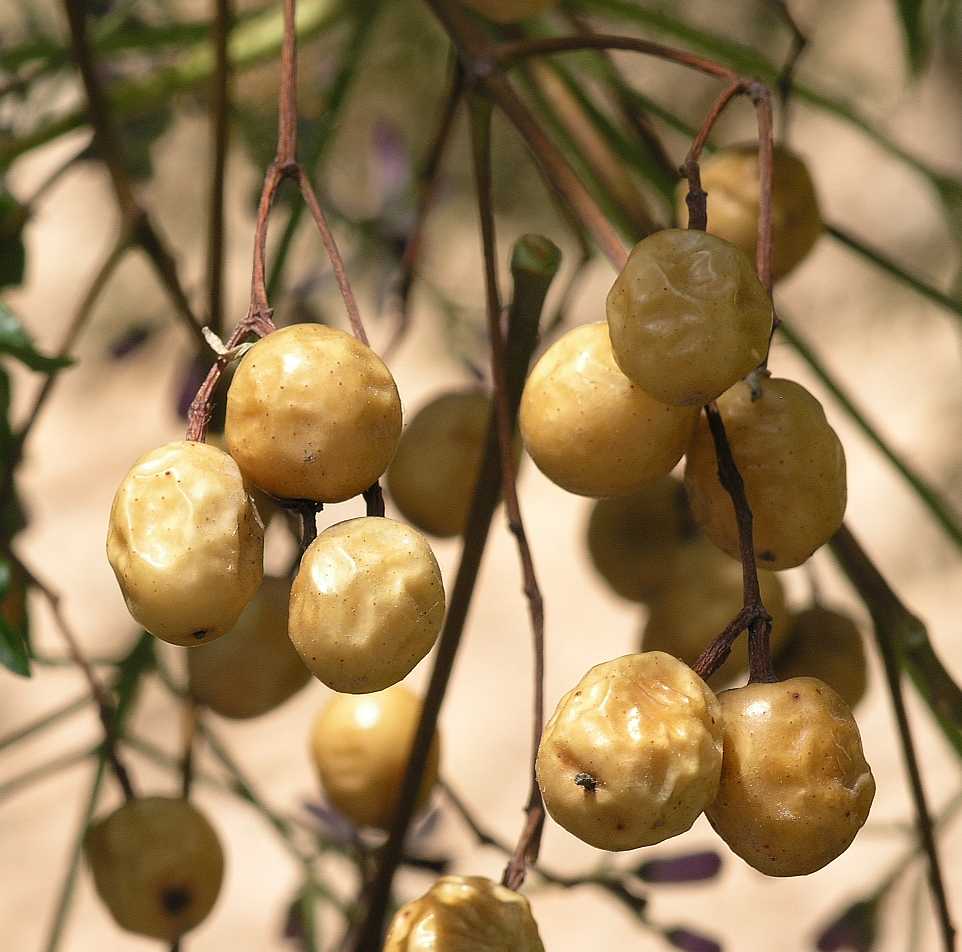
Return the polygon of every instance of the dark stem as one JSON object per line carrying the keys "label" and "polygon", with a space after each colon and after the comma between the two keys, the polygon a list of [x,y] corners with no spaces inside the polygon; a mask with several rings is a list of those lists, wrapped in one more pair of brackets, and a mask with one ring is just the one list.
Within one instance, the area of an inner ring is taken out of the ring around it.
{"label": "dark stem", "polygon": [[768,0],[792,33],[791,44],[788,55],[776,79],[776,88],[778,92],[781,107],[780,122],[780,139],[786,140],[789,132],[791,99],[794,85],[794,78],[798,63],[808,44],[808,39],[798,25],[791,13],[787,0]]}
{"label": "dark stem", "polygon": [[[394,875],[402,859],[404,843],[413,814],[426,761],[470,606],[492,518],[499,499],[501,487],[501,457],[496,427],[493,420],[489,428],[484,455],[465,531],[461,557],[419,722],[402,784],[393,825],[379,857],[377,873],[367,894],[365,914],[355,946],[356,952],[377,952],[380,948],[385,916],[390,900]],[[529,362],[537,341],[538,321],[543,300],[557,267],[538,253],[523,255],[516,250],[512,263],[516,289],[509,317],[505,356],[506,379],[513,427]],[[536,238],[522,238],[518,246],[541,241]]]}
{"label": "dark stem", "polygon": [[[537,861],[545,814],[534,766],[543,728],[545,631],[544,604],[524,526],[516,484],[516,469],[514,455],[514,426],[507,387],[503,339],[501,327],[502,307],[497,278],[497,255],[492,195],[491,154],[491,109],[488,101],[471,96],[471,137],[483,254],[495,413],[499,445],[503,495],[510,529],[516,539],[522,569],[524,590],[528,605],[533,639],[534,671],[531,771],[530,788],[526,808],[526,820],[515,851],[504,872],[503,884],[516,891],[524,883],[526,863]],[[549,245],[546,250],[554,253],[555,269],[560,260],[557,249]]]}
{"label": "dark stem", "polygon": [[385,513],[385,504],[382,490],[379,482],[375,482],[371,487],[364,491],[363,495],[366,505],[366,514],[370,517],[384,517]]}
{"label": "dark stem", "polygon": [[90,123],[93,129],[95,147],[109,174],[124,228],[130,228],[133,239],[147,255],[157,275],[174,304],[178,314],[201,346],[204,342],[200,323],[194,315],[179,279],[173,257],[136,198],[127,171],[126,159],[108,99],[97,71],[87,29],[86,0],[63,0],[70,30],[72,52],[83,82]]}
{"label": "dark stem", "polygon": [[223,299],[225,244],[224,235],[224,208],[225,176],[229,139],[230,91],[230,66],[228,54],[228,43],[233,17],[232,0],[214,0],[213,42],[215,59],[215,68],[211,85],[210,124],[212,135],[212,159],[208,222],[207,276],[208,288],[208,320],[215,333],[222,334],[224,326],[224,303]]}

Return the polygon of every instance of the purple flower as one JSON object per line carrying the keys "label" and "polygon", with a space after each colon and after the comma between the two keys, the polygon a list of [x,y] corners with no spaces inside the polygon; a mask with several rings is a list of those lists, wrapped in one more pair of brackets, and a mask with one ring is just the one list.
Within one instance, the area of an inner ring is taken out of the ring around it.
{"label": "purple flower", "polygon": [[702,881],[713,878],[719,873],[721,866],[721,859],[718,853],[710,850],[649,860],[639,866],[636,873],[639,878],[650,883],[681,883]]}
{"label": "purple flower", "polygon": [[676,928],[666,932],[665,937],[671,945],[686,952],[721,952],[722,948],[720,944],[711,939],[683,928]]}

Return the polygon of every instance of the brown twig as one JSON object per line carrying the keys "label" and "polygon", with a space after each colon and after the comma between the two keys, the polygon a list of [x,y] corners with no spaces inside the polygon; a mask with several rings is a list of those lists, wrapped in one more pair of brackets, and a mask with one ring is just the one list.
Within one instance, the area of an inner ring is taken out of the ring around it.
{"label": "brown twig", "polygon": [[130,228],[134,241],[147,255],[157,275],[175,306],[178,315],[199,344],[204,343],[201,325],[194,314],[178,276],[175,262],[165,243],[135,196],[128,173],[121,139],[118,134],[109,103],[97,71],[87,29],[86,4],[83,0],[63,0],[69,24],[73,55],[81,76],[86,96],[90,122],[93,129],[95,147],[109,174],[124,228]]}
{"label": "brown twig", "polygon": [[503,883],[515,891],[524,883],[526,863],[537,861],[545,814],[534,766],[543,728],[545,631],[544,605],[531,551],[526,534],[517,491],[514,451],[514,425],[508,393],[501,322],[502,306],[497,277],[497,256],[492,194],[490,118],[490,103],[472,96],[471,103],[471,134],[478,208],[483,250],[483,259],[496,424],[497,428],[503,492],[509,527],[517,542],[532,630],[534,660],[533,727],[530,788],[526,808],[526,820],[515,850],[504,872]]}
{"label": "brown twig", "polygon": [[794,78],[798,63],[808,44],[808,39],[797,23],[790,11],[787,0],[768,0],[791,32],[792,36],[790,49],[776,80],[776,88],[778,92],[781,108],[781,118],[780,138],[784,140],[787,136],[789,126],[791,98],[794,86]]}
{"label": "brown twig", "polygon": [[97,678],[81,647],[80,642],[63,611],[60,596],[29,569],[16,556],[12,556],[15,564],[32,586],[38,590],[49,605],[73,663],[80,669],[87,682],[97,708],[104,734],[103,750],[127,801],[135,799],[136,795],[129,771],[117,751],[115,725],[115,708],[109,694]]}
{"label": "brown twig", "polygon": [[[412,820],[426,762],[471,603],[490,526],[501,492],[501,456],[496,426],[492,420],[466,527],[462,552],[419,721],[397,803],[394,822],[379,857],[378,868],[367,895],[365,913],[355,946],[356,952],[377,952],[381,947],[381,935],[391,895],[394,875],[403,857],[405,837]],[[548,287],[556,272],[560,257],[556,248],[544,239],[529,236],[520,240],[511,261],[515,282],[515,295],[510,308],[505,353],[505,368],[512,432],[527,368],[537,340],[538,320]]]}
{"label": "brown twig", "polygon": [[226,167],[229,139],[229,118],[231,105],[230,72],[228,41],[233,20],[232,0],[214,0],[213,42],[215,58],[215,67],[211,85],[210,124],[212,135],[212,160],[208,220],[207,278],[208,288],[208,320],[215,333],[222,334],[224,326],[224,303],[223,298],[225,249],[224,222],[224,202]]}
{"label": "brown twig", "polygon": [[186,695],[181,703],[183,731],[183,750],[181,760],[181,796],[185,799],[190,797],[194,778],[194,764],[196,743],[198,732],[198,723],[201,716],[201,709],[199,704],[191,695]]}
{"label": "brown twig", "polygon": [[417,176],[417,205],[413,226],[407,237],[400,260],[394,308],[397,316],[397,325],[383,353],[386,361],[394,353],[406,334],[410,324],[410,297],[414,282],[417,264],[421,252],[427,218],[436,201],[440,183],[440,172],[444,156],[450,140],[463,92],[464,76],[459,64],[455,63],[452,72],[451,84],[443,103],[437,128]]}
{"label": "brown twig", "polygon": [[[777,681],[772,666],[769,642],[772,620],[763,603],[760,592],[754,549],[753,532],[753,517],[746,495],[743,481],[734,459],[720,412],[713,402],[704,407],[713,440],[718,466],[719,481],[731,498],[738,528],[739,548],[743,576],[744,608],[733,624],[740,624],[739,631],[747,627],[749,636],[750,682]],[[731,624],[722,637],[732,628]],[[695,670],[701,662],[700,658]]]}

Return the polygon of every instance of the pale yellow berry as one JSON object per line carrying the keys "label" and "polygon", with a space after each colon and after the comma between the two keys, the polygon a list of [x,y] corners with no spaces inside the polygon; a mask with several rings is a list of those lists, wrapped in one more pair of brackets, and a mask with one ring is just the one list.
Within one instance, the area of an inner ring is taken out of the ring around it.
{"label": "pale yellow berry", "polygon": [[483,16],[493,21],[501,23],[515,23],[537,15],[557,4],[558,0],[460,0],[463,4]]}
{"label": "pale yellow berry", "polygon": [[196,699],[224,717],[240,719],[260,716],[280,705],[307,684],[311,676],[288,637],[288,616],[291,582],[286,578],[266,577],[257,592],[227,636],[210,645],[202,645],[187,654],[190,692]]}
{"label": "pale yellow berry", "polygon": [[620,368],[631,380],[658,401],[673,405],[700,405],[714,399],[760,364],[767,354],[773,321],[772,299],[757,277],[752,262],[736,246],[704,232],[669,229],[654,233],[637,244],[607,296],[607,315],[614,358]]}
{"label": "pale yellow berry", "polygon": [[776,660],[775,668],[780,677],[789,678],[806,676],[820,679],[838,693],[850,708],[854,708],[865,695],[867,688],[868,672],[862,637],[856,624],[848,615],[822,607],[811,607],[794,617],[789,629],[786,648]]}
{"label": "pale yellow berry", "polygon": [[97,892],[118,924],[124,929],[171,943],[202,922],[213,908],[220,890],[224,868],[224,857],[217,834],[203,815],[186,800],[147,796],[130,801],[91,826],[85,837],[84,850]]}
{"label": "pale yellow berry", "polygon": [[[700,655],[737,615],[744,603],[742,565],[703,538],[678,548],[668,562],[664,583],[650,601],[648,617],[641,640],[641,650],[667,652],[692,666]],[[758,571],[761,598],[773,621],[770,639],[771,653],[777,657],[786,642],[789,626],[789,615],[782,586],[775,572]],[[744,632],[734,644],[729,658],[710,680],[714,684],[725,684],[748,671],[748,635]]]}
{"label": "pale yellow berry", "polygon": [[366,516],[337,524],[323,531],[304,553],[291,593],[288,634],[311,673],[336,691],[359,694],[381,690],[401,680],[431,650],[444,620],[445,596],[439,567],[427,541],[415,530],[391,519]]}
{"label": "pale yellow berry", "polygon": [[[847,499],[845,454],[837,435],[827,421],[821,404],[803,387],[789,379],[762,379],[757,400],[746,383],[738,383],[719,399],[718,404],[732,453],[744,482],[747,499],[752,510],[755,555],[759,566],[777,571],[798,566],[831,537],[842,524]],[[700,418],[686,456],[685,482],[694,518],[715,544],[737,559],[739,552],[738,531],[731,499],[719,482],[714,445],[706,417]]]}
{"label": "pale yellow berry", "polygon": [[680,458],[689,439],[698,409],[661,404],[624,376],[613,360],[607,324],[600,322],[576,327],[554,343],[536,363],[525,385],[520,412],[521,431],[525,447],[537,466],[549,479],[570,492],[595,497],[631,494],[669,472]]}
{"label": "pale yellow berry", "polygon": [[[422,700],[402,685],[395,685],[383,691],[365,695],[336,695],[314,720],[310,744],[313,759],[326,799],[341,813],[357,826],[388,829],[393,821],[408,760],[422,709]],[[423,809],[438,778],[440,748],[439,735],[435,733],[421,779],[416,809]]]}
{"label": "pale yellow berry", "polygon": [[722,739],[720,708],[713,692],[687,665],[660,651],[622,657],[593,667],[563,699],[545,729],[537,757],[537,776],[546,808],[555,821],[586,843],[607,850],[629,850],[656,843],[686,831],[715,796],[721,767]]}
{"label": "pale yellow berry", "polygon": [[444,876],[423,896],[404,905],[393,918],[385,940],[384,952],[545,952],[528,900],[523,896],[480,876]]}
{"label": "pale yellow berry", "polygon": [[705,812],[716,831],[735,853],[759,871],[771,876],[798,876],[813,873],[844,853],[867,818],[875,793],[875,781],[864,757],[858,727],[847,705],[827,684],[814,678],[803,677],[775,683],[758,683],[719,694],[724,722],[724,759],[718,796]]}
{"label": "pale yellow berry", "polygon": [[343,501],[364,491],[382,475],[394,455],[401,430],[401,406],[395,382],[385,365],[371,349],[344,332],[317,324],[297,324],[274,332],[256,343],[241,359],[228,392],[225,435],[230,452],[248,479],[275,497],[330,502]]}
{"label": "pale yellow berry", "polygon": [[232,627],[259,586],[263,572],[263,527],[236,463],[228,454],[202,443],[180,441],[161,446],[142,457],[127,474],[116,493],[111,510],[106,552],[132,616],[151,633],[173,644],[193,646],[221,637]]}
{"label": "pale yellow berry", "polygon": [[[756,142],[724,149],[700,161],[701,185],[707,193],[708,231],[736,245],[754,261],[758,234],[760,184]],[[773,273],[775,279],[784,276],[806,257],[821,233],[823,227],[814,185],[804,161],[783,147],[776,145],[774,150],[772,207]],[[677,204],[679,223],[687,224],[688,214],[685,199],[688,184],[684,182],[678,186]]]}
{"label": "pale yellow berry", "polygon": [[694,530],[681,481],[665,475],[632,495],[598,500],[592,507],[587,529],[588,550],[594,567],[616,593],[625,598],[636,601],[644,601],[652,596],[663,583],[670,569],[673,553]]}
{"label": "pale yellow berry", "polygon": [[387,487],[393,501],[403,516],[421,530],[442,537],[458,536],[465,528],[484,452],[492,409],[491,397],[481,391],[463,391],[443,394],[422,407],[405,427],[394,459],[387,472]]}

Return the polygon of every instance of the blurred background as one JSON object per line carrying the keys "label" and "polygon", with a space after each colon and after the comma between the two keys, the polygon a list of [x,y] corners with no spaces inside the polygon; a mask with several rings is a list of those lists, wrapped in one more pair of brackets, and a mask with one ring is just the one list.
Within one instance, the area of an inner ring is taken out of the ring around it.
{"label": "blurred background", "polygon": [[[778,308],[894,448],[957,513],[962,509],[959,248],[962,232],[962,33],[958,4],[793,0],[790,11],[809,42],[799,66],[787,140],[812,171],[825,220],[837,227],[775,291]],[[867,825],[844,856],[811,877],[767,880],[731,854],[702,818],[688,834],[642,853],[603,857],[548,821],[542,860],[564,875],[590,874],[600,862],[628,871],[646,860],[714,849],[722,859],[720,874],[702,882],[636,885],[648,898],[649,929],[627,905],[591,885],[565,891],[531,877],[527,892],[550,951],[670,948],[659,930],[679,926],[737,950],[852,948],[932,951],[940,946],[921,861],[911,859],[913,810],[890,704],[864,608],[826,550],[811,560],[822,598],[858,618],[870,657],[869,692],[856,713],[879,790]],[[130,253],[116,269],[31,434],[15,483],[27,518],[14,550],[62,596],[62,608],[91,658],[117,657],[138,637],[104,555],[105,522],[115,488],[137,456],[183,433],[182,396],[196,380],[196,349],[142,255]],[[300,58],[301,147],[341,243],[375,349],[382,353],[397,332],[397,258],[415,219],[417,171],[436,127],[450,69],[446,41],[426,7],[412,0],[372,3],[301,0],[305,27]],[[88,157],[81,86],[66,60],[63,10],[48,0],[7,0],[0,10],[0,162],[4,195],[27,207],[24,278],[3,290],[3,301],[44,353],[56,352],[87,285],[115,239],[118,215],[104,167]],[[123,94],[122,126],[140,198],[169,242],[190,298],[203,313],[210,154],[208,4],[200,0],[104,0],[90,5],[105,79]],[[499,511],[442,716],[442,774],[487,828],[513,843],[522,822],[529,758],[530,636],[515,547]],[[94,771],[92,759],[74,759],[25,786],[10,781],[97,743],[100,729],[92,704],[0,754],[0,947],[18,952],[46,949]],[[845,446],[849,465],[848,522],[902,599],[924,620],[937,651],[957,681],[962,675],[962,566],[958,548],[796,351],[777,335],[769,365],[819,396]],[[388,357],[408,417],[434,395],[473,382],[486,365],[481,262],[464,115],[445,157],[417,268],[406,333]],[[547,608],[547,711],[590,666],[636,649],[646,609],[611,592],[589,563],[584,534],[591,503],[555,488],[526,460],[520,475],[521,502]],[[224,788],[225,767],[200,743],[195,796],[221,836],[228,860],[224,889],[211,917],[185,939],[185,949],[297,949],[283,931],[301,872],[261,812]],[[246,312],[255,201],[274,147],[279,6],[246,0],[237,4],[235,102],[227,170],[225,315],[228,329]],[[727,57],[748,72],[785,61],[793,37],[774,2],[592,2],[571,4],[601,26]],[[304,805],[321,801],[307,749],[308,725],[331,692],[315,681],[280,708],[252,722],[205,717],[272,810],[313,822]],[[565,264],[547,305],[552,313],[580,254],[515,132],[495,118],[495,193],[500,261],[523,232],[542,232],[563,248]],[[146,675],[127,723],[126,755],[143,792],[177,792],[181,710],[153,673]],[[648,115],[675,165],[689,142],[669,120],[696,126],[719,88],[711,81],[662,62],[615,55],[630,85],[655,103]],[[272,302],[279,323],[310,319],[346,326],[323,249],[308,222],[297,228]],[[74,668],[35,661],[31,680],[0,670],[0,734],[4,737],[86,692]],[[414,845],[422,856],[448,859],[451,871],[499,877],[505,859],[477,842],[439,793]],[[147,950],[157,944],[120,931],[98,901],[81,864],[60,950]],[[909,713],[934,814],[962,789],[961,763],[908,683]],[[855,902],[871,899],[893,868],[901,871],[878,905],[875,944],[831,945],[823,931]],[[613,271],[595,256],[571,289],[567,323],[601,320]],[[962,822],[938,830],[954,917],[962,920]],[[632,189],[655,222],[672,221],[665,185],[621,154]],[[38,656],[64,657],[63,644],[44,599],[30,594],[32,647]],[[7,361],[15,427],[30,412],[44,376]],[[712,140],[721,145],[753,138],[755,117],[744,102],[730,108]],[[336,855],[319,861],[319,876],[345,901],[356,892],[356,868]],[[851,248],[850,234],[945,297],[941,304]],[[278,520],[269,532],[268,567],[281,571],[294,548]],[[607,115],[588,56],[561,60]],[[796,569],[782,575],[793,606],[808,603],[812,574]],[[398,879],[399,899],[423,893],[432,874],[406,869]],[[449,588],[458,563],[458,541],[433,544]],[[271,260],[294,204],[286,192],[272,221]],[[363,512],[357,500],[324,509],[320,527]],[[336,914],[321,903],[322,948],[344,928]],[[122,802],[110,776],[96,806],[99,815]],[[156,644],[171,670],[183,679],[183,652]],[[431,672],[427,659],[407,679],[419,691]],[[630,201],[613,209],[630,234]],[[558,75],[551,71],[540,91],[551,102]]]}

